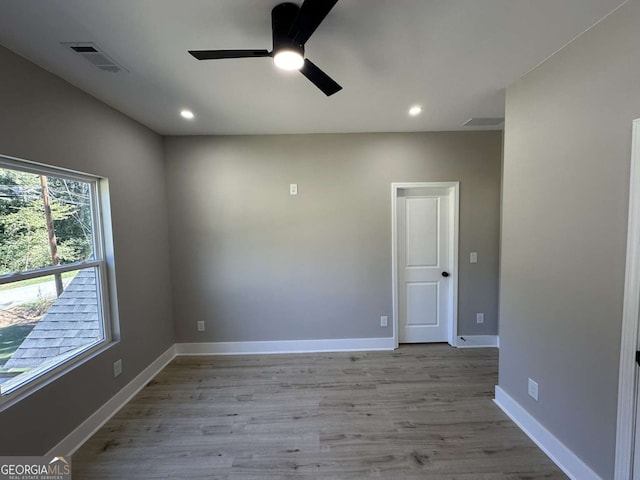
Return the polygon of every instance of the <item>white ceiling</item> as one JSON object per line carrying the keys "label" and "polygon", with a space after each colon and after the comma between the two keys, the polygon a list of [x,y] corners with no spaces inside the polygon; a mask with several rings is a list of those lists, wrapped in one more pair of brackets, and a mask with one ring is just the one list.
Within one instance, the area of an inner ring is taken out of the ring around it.
{"label": "white ceiling", "polygon": [[[505,88],[620,5],[623,0],[340,0],[306,45],[306,55],[344,87],[342,91],[328,98],[297,72],[285,72],[275,68],[269,58],[197,61],[187,53],[188,49],[271,49],[270,9],[279,1],[253,0],[2,0],[0,4],[0,43],[162,134],[245,134],[463,130],[462,123],[472,117],[503,117]],[[126,73],[107,74],[62,46],[59,42],[92,41],[130,71]],[[408,117],[407,108],[416,103],[425,107],[421,117]],[[177,114],[183,108],[192,108],[197,118],[188,122]]]}

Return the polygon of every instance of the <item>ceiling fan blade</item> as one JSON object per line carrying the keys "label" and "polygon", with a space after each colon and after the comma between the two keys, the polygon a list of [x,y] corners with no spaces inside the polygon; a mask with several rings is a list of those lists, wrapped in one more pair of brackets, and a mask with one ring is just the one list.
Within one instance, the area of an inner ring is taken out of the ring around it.
{"label": "ceiling fan blade", "polygon": [[290,29],[289,36],[296,44],[304,45],[337,2],[339,0],[305,0],[301,6],[299,12]]}
{"label": "ceiling fan blade", "polygon": [[266,57],[270,56],[270,52],[266,50],[192,50],[187,51],[198,60],[226,59],[241,58]]}
{"label": "ceiling fan blade", "polygon": [[300,71],[303,75],[328,96],[330,96],[336,93],[342,89],[342,87],[308,59],[305,59],[304,64]]}

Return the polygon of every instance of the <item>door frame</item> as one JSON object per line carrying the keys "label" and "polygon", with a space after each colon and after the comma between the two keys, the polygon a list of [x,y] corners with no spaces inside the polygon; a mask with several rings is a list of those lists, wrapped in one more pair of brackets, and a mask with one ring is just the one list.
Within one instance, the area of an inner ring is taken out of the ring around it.
{"label": "door frame", "polygon": [[449,239],[449,257],[451,277],[451,287],[449,291],[449,310],[447,332],[449,346],[456,346],[458,315],[458,263],[459,223],[459,198],[460,182],[412,182],[408,183],[391,183],[392,262],[392,276],[393,336],[395,348],[399,347],[398,298],[398,234],[397,201],[399,190],[410,189],[449,189],[450,211],[450,224],[452,228],[452,234]]}
{"label": "door frame", "polygon": [[636,397],[638,390],[638,377],[635,360],[635,353],[639,348],[638,342],[640,303],[640,119],[635,119],[632,128],[632,149],[630,173],[629,204],[627,243],[621,344],[618,397],[615,466],[615,480],[631,480],[633,473],[634,440],[640,441],[640,439],[634,439],[636,426]]}

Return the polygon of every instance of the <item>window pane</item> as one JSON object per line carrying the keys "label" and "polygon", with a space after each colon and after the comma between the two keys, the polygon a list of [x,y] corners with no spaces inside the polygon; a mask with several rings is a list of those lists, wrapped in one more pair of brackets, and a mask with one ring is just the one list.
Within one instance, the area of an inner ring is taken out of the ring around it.
{"label": "window pane", "polygon": [[88,268],[82,270],[64,273],[61,279],[64,290],[61,295],[57,296],[56,279],[53,275],[0,286],[0,389],[4,392],[40,373],[65,361],[105,338],[97,282],[97,268]]}
{"label": "window pane", "polygon": [[0,275],[16,272],[22,272],[53,265],[71,263],[93,258],[93,246],[91,196],[91,183],[50,176],[39,175],[4,168],[0,168]]}

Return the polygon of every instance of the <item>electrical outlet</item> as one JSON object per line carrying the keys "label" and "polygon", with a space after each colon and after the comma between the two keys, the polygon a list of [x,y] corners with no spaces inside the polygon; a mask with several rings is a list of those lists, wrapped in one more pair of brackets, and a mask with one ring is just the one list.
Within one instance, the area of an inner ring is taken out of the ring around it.
{"label": "electrical outlet", "polygon": [[484,322],[484,313],[483,313],[479,312],[481,313],[476,313],[476,323],[479,324],[483,324]]}
{"label": "electrical outlet", "polygon": [[538,401],[538,383],[533,380],[530,377],[528,380],[528,393],[534,400]]}
{"label": "electrical outlet", "polygon": [[388,317],[386,316],[381,316],[380,319],[380,326],[383,327],[387,327],[388,325]]}
{"label": "electrical outlet", "polygon": [[118,377],[122,372],[122,361],[123,360],[119,359],[113,363],[113,372],[114,378]]}
{"label": "electrical outlet", "polygon": [[290,195],[297,195],[298,193],[298,185],[296,184],[290,184]]}
{"label": "electrical outlet", "polygon": [[197,321],[197,331],[201,332],[205,331],[205,322],[203,321]]}

